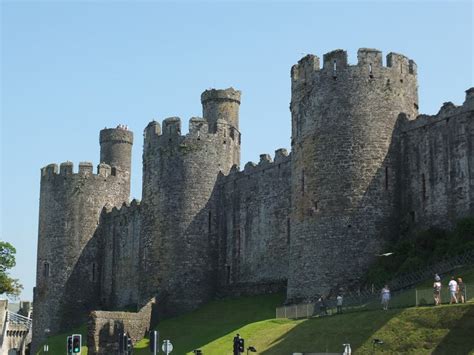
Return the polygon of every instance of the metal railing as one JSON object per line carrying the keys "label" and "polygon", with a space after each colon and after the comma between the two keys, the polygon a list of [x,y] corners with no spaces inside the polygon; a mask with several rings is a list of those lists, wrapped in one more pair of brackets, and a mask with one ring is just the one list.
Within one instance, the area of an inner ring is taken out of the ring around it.
{"label": "metal railing", "polygon": [[[392,299],[390,303],[392,308],[400,308],[434,304],[433,291],[431,288],[419,289],[412,288],[413,286],[431,278],[436,274],[443,275],[464,266],[474,265],[474,249],[457,256],[446,259],[431,265],[421,270],[397,276],[388,283],[391,289]],[[344,292],[344,300],[343,307],[345,312],[350,312],[363,310],[376,309],[380,309],[380,300],[379,293],[383,285],[372,285],[367,289],[362,289],[350,292]],[[276,318],[306,318],[324,313],[320,310],[322,306],[316,302],[302,303],[282,306],[276,308]],[[336,299],[329,299],[325,301],[325,307],[328,314],[335,313],[336,307]],[[442,301],[449,300],[447,288],[443,288],[442,293]]]}
{"label": "metal railing", "polygon": [[[276,318],[281,318],[298,319],[333,315],[337,313],[336,301],[331,299],[325,301],[324,305],[317,303],[304,303],[279,307],[276,310]],[[434,305],[434,297],[433,288],[418,288],[416,289],[408,289],[392,292],[389,304],[390,309],[414,307],[417,306],[427,306]],[[370,296],[369,298],[363,296],[359,299],[352,298],[348,300],[344,299],[342,309],[342,313],[347,313],[382,309],[380,294]],[[465,302],[469,302],[474,301],[474,293],[472,292],[474,285],[469,284],[465,284]],[[447,285],[441,291],[441,303],[446,304],[450,302],[450,295]]]}
{"label": "metal railing", "polygon": [[7,311],[6,319],[8,323],[14,324],[23,325],[28,328],[26,329],[31,329],[32,325],[32,319],[19,314],[13,312]]}

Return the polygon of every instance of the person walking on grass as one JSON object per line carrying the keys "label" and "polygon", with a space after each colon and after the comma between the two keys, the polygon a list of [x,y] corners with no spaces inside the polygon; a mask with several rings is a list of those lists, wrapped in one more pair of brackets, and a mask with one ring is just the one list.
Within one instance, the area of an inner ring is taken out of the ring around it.
{"label": "person walking on grass", "polygon": [[342,314],[342,308],[343,300],[343,296],[339,293],[336,298],[337,312],[337,314]]}
{"label": "person walking on grass", "polygon": [[435,281],[433,285],[433,294],[435,305],[436,306],[440,304],[441,304],[441,290],[442,286],[440,277],[436,274],[435,277]]}
{"label": "person walking on grass", "polygon": [[448,285],[450,294],[450,304],[457,303],[458,303],[457,299],[458,285],[454,277],[453,275]]}
{"label": "person walking on grass", "polygon": [[385,285],[383,289],[381,291],[381,301],[383,310],[388,310],[388,306],[390,299],[390,290],[388,286],[389,285]]}
{"label": "person walking on grass", "polygon": [[465,285],[461,277],[460,276],[457,280],[458,287],[457,298],[458,302],[461,303],[465,303]]}

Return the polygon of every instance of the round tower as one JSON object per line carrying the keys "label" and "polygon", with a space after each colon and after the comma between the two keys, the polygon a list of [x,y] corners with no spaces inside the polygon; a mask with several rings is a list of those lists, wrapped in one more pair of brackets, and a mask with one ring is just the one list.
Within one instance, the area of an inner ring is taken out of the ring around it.
{"label": "round tower", "polygon": [[[67,162],[60,165],[59,170],[57,164],[51,164],[41,169],[41,178],[36,285],[34,293],[33,348],[36,348],[45,336],[44,329],[50,329],[52,335],[61,330],[84,322],[89,310],[98,305],[100,286],[100,259],[101,247],[95,234],[104,205],[119,206],[129,198],[130,180],[129,171],[118,169],[114,171],[112,167],[103,163],[99,165],[95,175],[92,163],[80,163],[77,174],[73,172],[73,163]],[[130,161],[130,157],[125,157],[124,161]],[[127,132],[128,137],[132,132]]]}
{"label": "round tower", "polygon": [[99,139],[100,143],[100,162],[110,165],[113,168],[119,168],[124,171],[131,172],[131,153],[133,142],[133,132],[129,131],[127,127],[123,125],[119,125],[117,128],[105,129],[101,130]]}
{"label": "round tower", "polygon": [[235,127],[238,131],[239,127],[239,113],[241,92],[232,88],[227,88],[229,89],[219,90],[213,89],[204,91],[201,96],[201,100],[203,108],[203,117],[208,120],[210,129],[215,132],[217,120],[221,120],[226,121],[230,126]]}
{"label": "round tower", "polygon": [[416,67],[415,63],[402,55],[391,53],[387,56],[387,65],[383,67],[381,51],[372,49],[359,49],[357,65],[348,65],[346,51],[337,50],[324,55],[322,69],[317,56],[309,55],[300,60],[291,70],[292,86],[291,112],[292,116],[292,235],[288,289],[288,300],[305,299],[330,292],[341,287],[346,288],[357,283],[359,278],[383,247],[386,241],[397,233],[398,193],[398,164],[396,126],[398,116],[402,112],[413,118],[417,115],[418,105]]}
{"label": "round tower", "polygon": [[[162,126],[156,122],[151,122],[145,130],[142,209],[143,213],[142,218],[141,268],[147,277],[141,281],[140,291],[142,299],[145,303],[150,297],[157,296],[168,313],[178,313],[192,309],[208,300],[214,295],[216,278],[217,252],[216,228],[217,212],[215,197],[217,179],[220,173],[227,174],[233,165],[239,165],[240,147],[240,133],[237,129],[238,125],[238,112],[234,112],[235,100],[240,99],[240,91],[230,90],[211,90],[204,93],[205,118],[192,118],[189,122],[189,134],[181,135],[181,120],[175,116],[164,120]],[[230,116],[226,116],[219,106],[225,107],[228,103],[224,97],[232,97]]]}

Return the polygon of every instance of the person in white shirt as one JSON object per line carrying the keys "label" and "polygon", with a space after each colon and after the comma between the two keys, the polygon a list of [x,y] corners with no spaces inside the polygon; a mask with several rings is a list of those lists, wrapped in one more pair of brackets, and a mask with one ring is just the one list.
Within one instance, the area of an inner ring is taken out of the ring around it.
{"label": "person in white shirt", "polygon": [[337,314],[341,314],[342,312],[343,296],[340,294],[339,293],[336,299],[337,301]]}
{"label": "person in white shirt", "polygon": [[454,303],[458,303],[457,300],[458,285],[456,281],[455,280],[454,276],[452,276],[450,281],[448,285],[450,293],[450,304]]}
{"label": "person in white shirt", "polygon": [[391,297],[390,296],[390,290],[387,284],[381,291],[381,301],[383,309],[384,310],[388,310],[388,305]]}

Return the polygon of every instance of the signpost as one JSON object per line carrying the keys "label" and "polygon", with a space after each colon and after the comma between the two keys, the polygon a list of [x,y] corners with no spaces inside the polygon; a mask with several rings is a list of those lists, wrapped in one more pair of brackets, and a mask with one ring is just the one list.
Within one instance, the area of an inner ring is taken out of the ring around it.
{"label": "signpost", "polygon": [[167,355],[172,352],[173,348],[173,346],[170,340],[164,340],[162,345],[162,349],[165,354]]}

